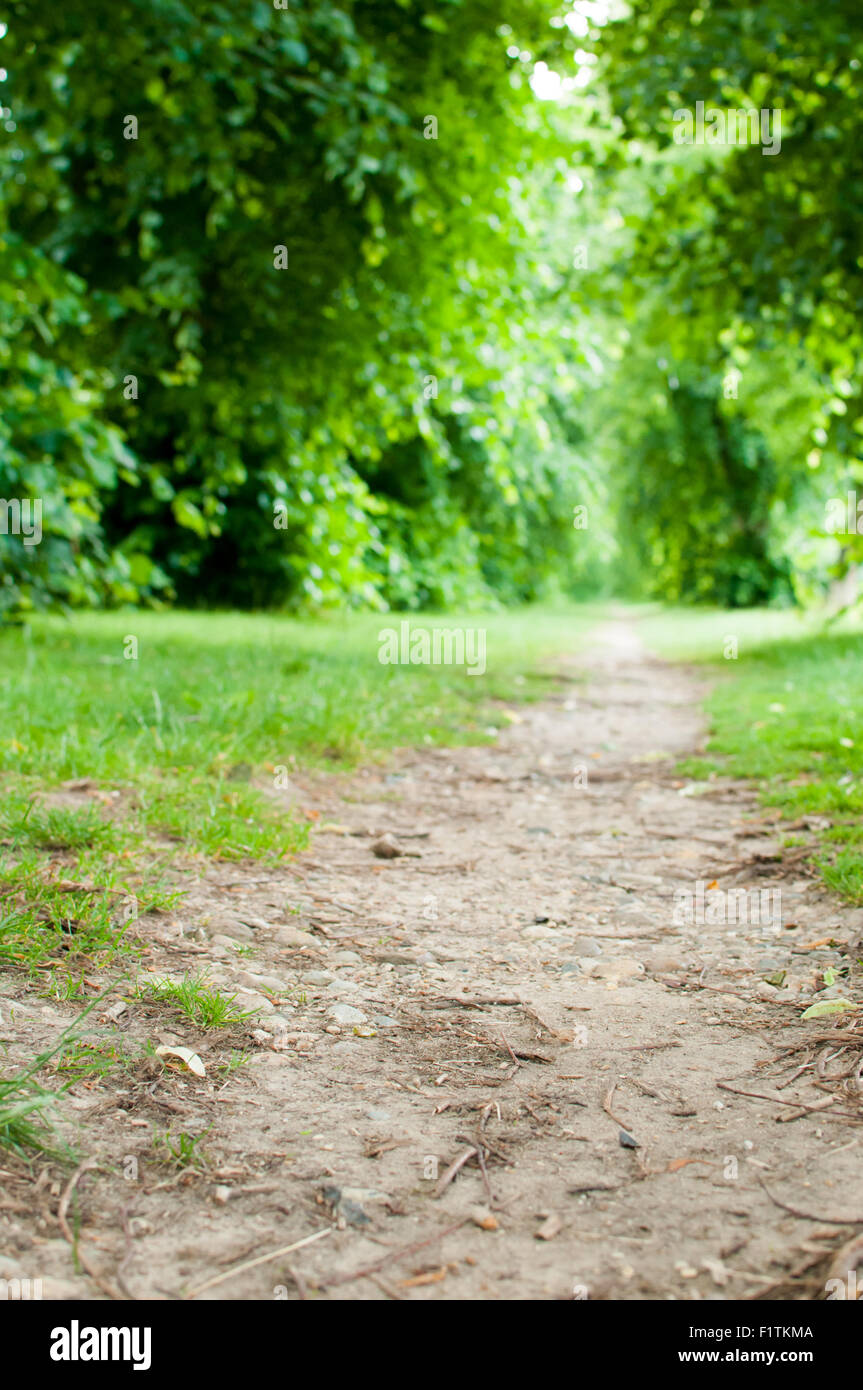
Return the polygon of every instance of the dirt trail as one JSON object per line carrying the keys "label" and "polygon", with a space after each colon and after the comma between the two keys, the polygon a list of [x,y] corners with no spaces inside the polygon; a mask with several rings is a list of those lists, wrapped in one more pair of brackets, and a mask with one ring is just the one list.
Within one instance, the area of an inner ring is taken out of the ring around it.
{"label": "dirt trail", "polygon": [[[177,974],[209,963],[216,981],[261,1008],[253,1062],[224,1079],[132,1076],[123,1096],[97,1087],[77,1097],[90,1151],[118,1170],[127,1155],[140,1157],[137,1178],[87,1173],[79,1183],[82,1246],[110,1286],[138,1297],[173,1296],[220,1277],[201,1297],[244,1299],[287,1297],[476,1299],[821,1297],[830,1253],[854,1233],[840,1221],[863,1220],[859,1097],[852,1081],[830,1081],[860,1058],[860,1044],[828,1062],[825,1082],[815,1072],[816,1044],[782,1057],[783,1050],[849,1024],[798,1021],[825,968],[844,962],[837,946],[802,950],[816,940],[855,941],[862,913],[835,902],[800,861],[791,869],[771,858],[782,836],[748,789],[727,780],[692,786],[672,773],[674,760],[700,743],[699,679],[645,655],[625,622],[611,622],[567,669],[573,678],[551,702],[523,709],[493,747],[405,752],[380,771],[300,779],[299,804],[321,814],[313,848],[288,870],[221,866],[197,885],[176,919],[150,917],[139,929],[153,943],[148,965]],[[2,1210],[3,1250],[57,1294],[102,1297],[89,1278],[76,1277],[47,1192],[40,1227],[27,1212]],[[674,922],[674,894],[700,881],[750,890],[781,888],[781,924]],[[207,1133],[208,1170],[167,1174],[147,1160],[152,1127]],[[128,1035],[197,1046],[208,1067],[226,1043],[130,1006]],[[225,1279],[229,1269],[322,1231],[322,1239]],[[392,832],[409,855],[384,861],[370,850],[378,834]],[[66,1011],[33,1011],[29,1035],[51,1036]],[[771,991],[763,977],[785,970],[784,989]],[[773,1198],[821,1218],[811,1221],[784,1211]],[[573,784],[578,764],[587,765],[587,786]],[[473,1151],[448,1183],[448,1166]]]}

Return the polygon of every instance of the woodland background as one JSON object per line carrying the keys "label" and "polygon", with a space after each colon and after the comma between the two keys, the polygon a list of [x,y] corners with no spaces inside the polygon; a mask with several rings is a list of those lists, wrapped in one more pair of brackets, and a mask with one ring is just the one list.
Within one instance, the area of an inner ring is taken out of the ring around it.
{"label": "woodland background", "polygon": [[[15,622],[35,608],[178,604],[188,607],[441,609],[615,594],[736,606],[808,603],[861,558],[861,538],[826,531],[826,504],[863,481],[863,263],[859,235],[863,198],[859,125],[863,21],[856,3],[653,1],[622,6],[531,0],[408,0],[187,5],[175,0],[68,0],[58,7],[11,0],[0,42],[0,497],[43,499],[43,542],[32,547],[9,535],[0,549],[0,615]],[[768,107],[781,112],[781,152],[770,158],[754,145],[676,145],[672,113],[701,101],[724,108]],[[274,268],[274,247],[287,248],[288,268]]]}

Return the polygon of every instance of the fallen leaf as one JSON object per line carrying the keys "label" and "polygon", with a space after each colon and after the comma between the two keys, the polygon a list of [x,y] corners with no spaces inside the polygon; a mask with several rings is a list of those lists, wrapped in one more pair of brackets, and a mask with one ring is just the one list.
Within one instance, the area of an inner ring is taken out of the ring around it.
{"label": "fallen leaf", "polygon": [[822,1001],[809,1007],[801,1016],[803,1020],[823,1017],[848,1011],[857,1011],[857,1006],[845,998]]}
{"label": "fallen leaf", "polygon": [[440,1282],[446,1277],[448,1271],[445,1266],[437,1270],[430,1271],[406,1280],[400,1281],[399,1287],[405,1288],[418,1287]]}
{"label": "fallen leaf", "polygon": [[202,1078],[207,1074],[204,1065],[198,1054],[189,1048],[161,1045],[155,1049],[157,1056],[168,1058],[175,1058],[184,1063],[192,1073]]}

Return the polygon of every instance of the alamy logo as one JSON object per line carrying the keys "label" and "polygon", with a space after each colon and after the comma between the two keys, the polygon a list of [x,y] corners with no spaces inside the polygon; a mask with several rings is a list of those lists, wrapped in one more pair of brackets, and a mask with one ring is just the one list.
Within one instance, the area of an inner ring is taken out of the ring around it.
{"label": "alamy logo", "polygon": [[51,1333],[50,1358],[55,1361],[132,1361],[134,1370],[149,1370],[151,1363],[151,1328],[145,1328],[80,1326],[79,1320],[72,1320],[69,1327],[55,1327]]}
{"label": "alamy logo", "polygon": [[8,1279],[4,1278],[0,1280],[0,1301],[42,1301],[42,1279],[16,1278]]}
{"label": "alamy logo", "polygon": [[486,629],[433,628],[411,627],[410,621],[401,621],[399,630],[385,627],[378,634],[379,649],[378,659],[381,664],[422,664],[466,666],[468,676],[482,675],[486,668]]}
{"label": "alamy logo", "polygon": [[722,890],[714,883],[707,884],[697,879],[694,893],[689,889],[676,889],[674,893],[673,925],[709,925],[736,924],[768,925],[777,929],[781,926],[781,892],[779,888],[746,890],[742,888]]}
{"label": "alamy logo", "polygon": [[777,155],[781,149],[781,110],[764,108],[760,109],[727,110],[711,107],[705,113],[705,102],[696,101],[694,114],[691,109],[681,108],[672,113],[675,126],[673,137],[676,144],[715,145],[738,145],[761,144],[763,156]]}
{"label": "alamy logo", "polygon": [[42,499],[0,499],[0,535],[21,535],[24,545],[31,546],[39,544],[42,538]]}
{"label": "alamy logo", "polygon": [[856,1269],[852,1269],[847,1272],[846,1280],[837,1277],[826,1280],[825,1287],[826,1296],[828,1301],[858,1301],[863,1300],[863,1281],[858,1282],[858,1273]]}
{"label": "alamy logo", "polygon": [[827,500],[825,529],[831,534],[863,534],[863,500],[858,503],[857,491],[848,491],[846,498],[831,498]]}

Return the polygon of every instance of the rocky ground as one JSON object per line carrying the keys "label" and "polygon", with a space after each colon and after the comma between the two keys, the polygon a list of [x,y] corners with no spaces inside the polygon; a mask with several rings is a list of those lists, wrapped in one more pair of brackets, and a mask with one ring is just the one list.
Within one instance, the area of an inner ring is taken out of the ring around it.
{"label": "rocky ground", "polygon": [[[558,697],[502,716],[495,747],[411,750],[363,774],[298,777],[290,793],[317,818],[313,847],[285,868],[218,864],[197,880],[180,910],[139,920],[143,974],[176,979],[202,969],[252,1017],[214,1033],[118,990],[90,1016],[89,1039],[137,1060],[75,1085],[66,1100],[67,1135],[91,1164],[70,1170],[3,1159],[0,1199],[0,1276],[42,1278],[45,1297],[271,1299],[819,1299],[832,1269],[857,1261],[849,1243],[862,1222],[860,1070],[863,1040],[856,1013],[801,1021],[802,1010],[818,999],[860,996],[855,953],[863,915],[827,894],[800,847],[780,856],[781,828],[747,788],[724,779],[694,785],[675,775],[674,762],[703,739],[699,678],[646,656],[622,621],[568,665]],[[14,1063],[49,1043],[76,1013],[6,978],[0,982],[0,1031]],[[752,896],[781,889],[781,910],[768,922],[717,920],[716,892],[739,888]],[[684,903],[699,881],[711,885],[712,921],[696,921]],[[169,1056],[141,1055],[145,1044],[196,1051],[204,1077]],[[792,831],[811,842],[814,823]],[[172,1156],[154,1135],[171,1135]]]}

